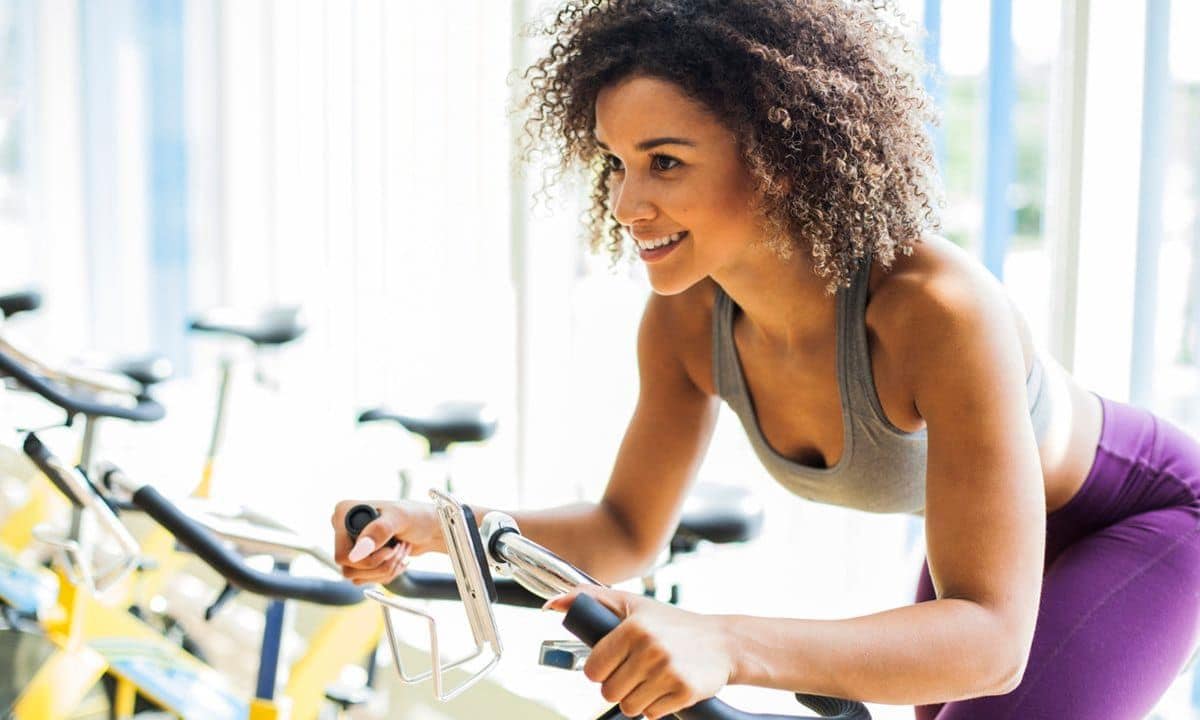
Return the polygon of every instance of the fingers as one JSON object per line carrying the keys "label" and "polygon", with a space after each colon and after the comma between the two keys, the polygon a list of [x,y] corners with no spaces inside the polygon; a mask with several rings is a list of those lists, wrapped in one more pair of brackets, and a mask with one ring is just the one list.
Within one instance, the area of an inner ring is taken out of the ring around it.
{"label": "fingers", "polygon": [[616,614],[619,618],[623,619],[631,615],[635,607],[643,598],[628,592],[598,587],[586,587],[579,590],[590,595]]}
{"label": "fingers", "polygon": [[355,569],[366,571],[377,571],[389,564],[401,553],[402,548],[407,546],[399,544],[391,548],[385,547],[378,552],[372,553],[356,561]]}
{"label": "fingers", "polygon": [[402,542],[393,548],[385,548],[381,553],[376,553],[379,557],[379,563],[369,568],[342,566],[342,572],[344,577],[358,585],[373,583],[388,583],[400,574],[407,568],[411,546],[407,542]]}
{"label": "fingers", "polygon": [[639,684],[625,695],[614,698],[610,702],[619,702],[622,714],[631,717],[638,717],[644,714],[647,708],[661,696],[661,689],[654,687],[652,682],[647,681]]}
{"label": "fingers", "polygon": [[560,595],[550,599],[543,605],[543,609],[565,612],[569,610],[577,595],[584,594],[590,595],[622,619],[629,616],[638,600],[638,596],[622,591],[593,586],[580,586],[573,592]]}
{"label": "fingers", "polygon": [[569,609],[579,593],[573,592],[571,593],[561,594],[546,601],[542,607],[543,610],[565,612]]}
{"label": "fingers", "polygon": [[[601,683],[601,694],[604,699],[610,702],[621,702],[623,713],[632,717],[636,717],[638,713],[632,713],[628,711],[631,706],[626,706],[626,700],[642,683],[645,671],[639,667],[640,664],[635,656],[629,656]],[[655,698],[647,698],[647,703]]]}
{"label": "fingers", "polygon": [[345,517],[349,510],[359,504],[364,504],[359,501],[345,501],[338,503],[331,518],[335,537],[335,561],[342,566],[363,570],[378,568],[384,561],[384,552],[396,549],[387,547],[388,543],[402,532],[407,525],[405,513],[394,503],[383,502],[367,503],[379,509],[380,516],[363,528],[358,537],[357,541],[352,543],[345,527]]}
{"label": "fingers", "polygon": [[360,532],[357,541],[352,543],[348,532],[345,527],[345,515],[361,501],[344,501],[337,504],[331,519],[335,535],[335,560],[341,567],[343,576],[358,585],[389,582],[405,570],[412,548],[410,543],[401,541],[389,547],[389,541],[397,538],[407,525],[407,519],[403,511],[397,504],[385,502],[369,503],[380,511],[380,515]]}
{"label": "fingers", "polygon": [[641,711],[648,720],[657,720],[668,716],[693,705],[685,693],[676,692],[660,697]]}
{"label": "fingers", "polygon": [[[583,669],[585,676],[595,682],[605,683],[637,645],[637,640],[643,633],[642,628],[622,622],[594,646]],[[591,596],[622,619],[627,618],[640,600],[640,596],[613,589],[591,586],[579,586],[575,591],[552,598],[543,605],[543,609],[567,612],[578,596],[584,594]]]}
{"label": "fingers", "polygon": [[641,715],[647,707],[664,695],[665,688],[661,682],[663,672],[667,665],[667,655],[657,645],[639,645],[633,647],[631,651],[611,674],[601,684],[601,694],[607,701],[619,703],[623,714],[633,718]]}
{"label": "fingers", "polygon": [[653,720],[666,716],[693,703],[687,690],[681,690],[670,678],[670,656],[662,644],[656,641],[647,624],[647,615],[637,614],[642,611],[649,613],[653,601],[632,593],[606,588],[587,586],[551,599],[543,607],[550,610],[567,611],[579,595],[587,593],[623,620],[617,627],[595,644],[582,671],[588,679],[601,684],[601,694],[607,701],[619,703],[622,714],[633,718],[643,714]]}
{"label": "fingers", "polygon": [[628,629],[625,625],[620,625],[595,644],[583,669],[583,673],[588,679],[598,683],[606,683],[631,653],[631,645]]}

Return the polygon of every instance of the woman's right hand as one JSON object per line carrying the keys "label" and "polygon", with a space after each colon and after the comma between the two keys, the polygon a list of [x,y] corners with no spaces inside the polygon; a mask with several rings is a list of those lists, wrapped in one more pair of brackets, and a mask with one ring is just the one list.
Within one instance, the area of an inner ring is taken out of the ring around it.
{"label": "woman's right hand", "polygon": [[[446,552],[433,504],[410,501],[375,502],[348,500],[337,503],[331,519],[335,537],[334,558],[341,568],[344,577],[358,585],[373,583],[388,583],[405,570],[409,557],[432,551]],[[356,543],[352,543],[345,527],[345,516],[350,509],[359,504],[368,504],[380,511],[380,516],[363,528]],[[400,540],[394,547],[386,547],[391,538]]]}

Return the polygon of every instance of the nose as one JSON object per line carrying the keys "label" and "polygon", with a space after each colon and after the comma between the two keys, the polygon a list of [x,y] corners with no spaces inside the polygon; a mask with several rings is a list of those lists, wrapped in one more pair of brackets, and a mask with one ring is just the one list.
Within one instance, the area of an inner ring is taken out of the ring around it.
{"label": "nose", "polygon": [[657,213],[656,208],[647,195],[644,187],[627,177],[614,183],[611,202],[612,214],[618,223],[627,227],[653,219]]}

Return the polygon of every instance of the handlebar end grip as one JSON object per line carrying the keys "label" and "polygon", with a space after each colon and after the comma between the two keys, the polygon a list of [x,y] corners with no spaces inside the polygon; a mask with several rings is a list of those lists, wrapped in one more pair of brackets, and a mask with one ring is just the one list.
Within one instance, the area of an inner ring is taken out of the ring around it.
{"label": "handlebar end grip", "polygon": [[55,465],[55,458],[46,445],[38,438],[34,432],[28,432],[23,442],[23,450],[39,469],[75,508],[81,508],[85,506],[83,500],[76,495],[69,485],[64,481]]}
{"label": "handlebar end grip", "polygon": [[23,443],[23,450],[31,459],[40,464],[48,461],[51,456],[47,447],[40,440],[34,432],[29,432],[26,436]]}
{"label": "handlebar end grip", "polygon": [[563,626],[587,645],[593,646],[620,624],[620,618],[596,599],[581,592],[574,600],[563,621]]}
{"label": "handlebar end grip", "polygon": [[351,540],[357,540],[362,530],[374,520],[379,517],[379,513],[374,507],[364,504],[359,504],[351,508],[346,514],[344,518],[344,526],[348,533]]}
{"label": "handlebar end grip", "polygon": [[[380,512],[374,507],[368,504],[359,504],[352,507],[346,514],[344,518],[344,525],[351,541],[356,541],[364,528],[380,516]],[[399,542],[398,538],[392,537],[385,546],[394,548]]]}

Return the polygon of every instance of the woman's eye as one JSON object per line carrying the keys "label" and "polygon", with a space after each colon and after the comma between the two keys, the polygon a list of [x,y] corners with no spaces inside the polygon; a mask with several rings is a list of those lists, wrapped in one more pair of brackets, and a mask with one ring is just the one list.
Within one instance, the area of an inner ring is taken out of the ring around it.
{"label": "woman's eye", "polygon": [[[672,157],[664,155],[654,155],[652,158],[652,165],[656,165],[656,169],[664,171],[673,169],[682,163]],[[659,161],[663,161],[666,163],[672,163],[668,166],[665,166]]]}
{"label": "woman's eye", "polygon": [[[652,169],[659,171],[668,171],[674,169],[682,163],[671,156],[656,154],[651,157],[651,163]],[[605,161],[612,172],[623,172],[625,169],[620,160],[614,155],[610,154],[606,156]]]}

